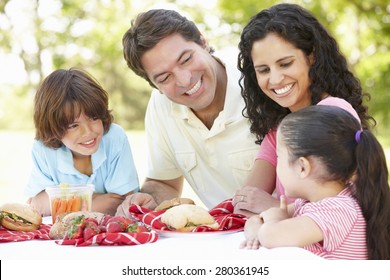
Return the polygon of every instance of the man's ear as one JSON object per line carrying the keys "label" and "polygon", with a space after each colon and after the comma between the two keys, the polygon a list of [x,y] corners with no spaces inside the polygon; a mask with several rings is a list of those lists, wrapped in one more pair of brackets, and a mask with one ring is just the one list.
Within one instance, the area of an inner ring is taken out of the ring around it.
{"label": "man's ear", "polygon": [[311,171],[312,165],[311,167],[311,162],[305,157],[300,157],[298,160],[298,169],[299,175],[301,179],[308,177]]}
{"label": "man's ear", "polygon": [[209,52],[210,52],[210,48],[207,41],[204,36],[200,33],[200,37],[202,44],[203,48]]}

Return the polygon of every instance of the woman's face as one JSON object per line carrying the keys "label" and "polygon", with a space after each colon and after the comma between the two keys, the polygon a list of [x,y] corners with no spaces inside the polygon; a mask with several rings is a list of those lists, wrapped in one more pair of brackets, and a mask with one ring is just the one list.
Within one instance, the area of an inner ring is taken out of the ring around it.
{"label": "woman's face", "polygon": [[258,85],[267,96],[283,107],[288,108],[293,112],[311,105],[311,94],[309,91],[310,82],[309,75],[310,64],[312,63],[312,54],[308,57],[299,49],[276,34],[271,32],[264,38],[253,43],[251,55],[256,74]]}

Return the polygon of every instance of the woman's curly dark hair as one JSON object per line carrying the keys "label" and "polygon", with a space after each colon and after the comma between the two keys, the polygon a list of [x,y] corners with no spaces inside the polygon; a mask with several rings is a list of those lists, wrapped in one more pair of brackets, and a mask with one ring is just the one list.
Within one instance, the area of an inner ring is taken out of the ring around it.
{"label": "woman's curly dark hair", "polygon": [[253,43],[264,38],[270,33],[274,33],[292,44],[307,56],[314,53],[314,62],[309,69],[310,88],[312,104],[317,104],[325,92],[335,97],[343,98],[351,104],[358,114],[363,128],[368,129],[376,124],[374,118],[368,115],[368,109],[363,103],[363,97],[371,98],[369,94],[363,92],[359,81],[348,68],[347,60],[340,51],[336,41],[319,22],[314,16],[300,6],[293,4],[280,4],[264,10],[255,15],[245,27],[242,32],[239,46],[238,67],[241,72],[240,85],[245,104],[243,115],[249,118],[251,125],[250,129],[257,137],[256,143],[260,143],[270,129],[275,129],[283,118],[290,113],[289,109],[281,106],[269,98],[261,89],[258,84],[251,54]]}

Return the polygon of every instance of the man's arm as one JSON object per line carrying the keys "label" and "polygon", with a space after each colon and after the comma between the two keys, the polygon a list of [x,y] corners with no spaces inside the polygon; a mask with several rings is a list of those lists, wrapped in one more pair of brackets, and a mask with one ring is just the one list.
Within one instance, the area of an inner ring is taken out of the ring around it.
{"label": "man's arm", "polygon": [[150,194],[154,199],[157,205],[161,203],[162,201],[171,199],[176,197],[180,197],[182,193],[184,180],[183,176],[170,180],[158,180],[147,178],[141,188],[141,192]]}
{"label": "man's arm", "polygon": [[120,195],[112,193],[105,193],[107,194],[99,193],[95,193],[93,194],[92,205],[92,211],[98,212],[110,215],[115,215],[118,206],[124,201],[126,197],[134,193],[131,191],[126,194],[122,195]]}
{"label": "man's arm", "polygon": [[175,197],[180,197],[183,189],[184,178],[182,176],[175,179],[169,180],[156,180],[147,178],[141,188],[140,192],[134,194],[128,195],[122,203],[118,206],[116,214],[120,216],[129,217],[130,215],[129,211],[128,211],[131,204],[134,204],[148,208],[152,210],[156,208],[162,201],[174,198]]}

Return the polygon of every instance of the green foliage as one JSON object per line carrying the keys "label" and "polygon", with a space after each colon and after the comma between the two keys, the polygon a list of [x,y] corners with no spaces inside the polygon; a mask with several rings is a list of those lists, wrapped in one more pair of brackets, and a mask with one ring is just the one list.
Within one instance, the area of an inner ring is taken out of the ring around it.
{"label": "green foliage", "polygon": [[[29,30],[36,46],[35,50],[31,51],[23,45],[22,38],[16,38],[11,35],[17,33],[17,23],[12,22],[12,18],[7,15],[7,7],[1,10],[0,16],[5,16],[10,24],[8,30],[3,31],[0,36],[6,43],[0,47],[0,51],[9,52],[12,48],[18,50],[18,55],[23,61],[25,70],[31,75],[27,86],[34,93],[40,81],[52,71],[59,68],[81,67],[88,71],[97,79],[110,95],[110,107],[114,111],[115,121],[127,129],[143,128],[143,120],[146,106],[151,90],[147,83],[133,74],[127,67],[123,58],[122,49],[122,36],[129,27],[130,19],[135,16],[131,12],[131,1],[103,0],[73,0],[51,1],[58,6],[49,13],[42,13],[43,5],[48,5],[42,1],[34,0],[27,6],[31,11],[31,24]],[[19,91],[18,86],[7,88],[11,93],[8,97],[0,96],[1,103],[11,104],[25,104],[30,115],[26,115],[25,122],[30,124],[32,113],[32,98],[27,98],[21,103],[20,99],[16,97]],[[11,126],[9,112],[4,110],[0,118],[0,124],[4,127],[15,128],[20,126]],[[10,0],[8,4],[15,5],[15,1]],[[24,93],[25,98],[28,93]]]}
{"label": "green foliage", "polygon": [[[34,93],[40,81],[53,70],[59,68],[82,67],[92,74],[110,94],[110,107],[113,111],[116,122],[128,129],[143,128],[144,113],[151,89],[147,83],[128,69],[123,58],[122,49],[122,36],[129,27],[132,19],[141,11],[156,7],[156,3],[164,2],[171,4],[166,8],[175,8],[186,13],[196,23],[211,45],[218,50],[227,46],[236,46],[242,29],[252,16],[261,10],[281,1],[269,0],[247,0],[241,1],[219,0],[217,8],[207,9],[202,5],[206,1],[167,0],[163,1],[149,0],[126,0],[31,0],[27,1],[3,0],[0,4],[0,57],[5,54],[17,55],[23,62],[23,71],[27,72],[27,83],[22,85],[0,85],[0,128],[30,128],[32,123],[32,102]],[[331,0],[327,1],[297,0],[291,2],[299,4],[310,10],[329,30],[337,39],[343,52],[347,57],[352,69],[360,79],[365,91],[371,94],[372,98],[368,104],[380,127],[390,127],[390,119],[388,105],[390,101],[389,80],[385,78],[390,75],[390,17],[387,0]],[[17,10],[21,2],[26,5],[23,20],[30,20],[21,31],[11,12]],[[48,6],[52,7],[46,12]]]}
{"label": "green foliage", "polygon": [[19,86],[21,87],[14,88],[12,92],[9,88],[4,87],[1,94],[0,111],[0,131],[8,128],[25,130],[26,129],[33,129],[34,125],[32,116],[33,114],[31,106],[33,97],[32,93],[27,86]]}
{"label": "green foliage", "polygon": [[[340,48],[347,58],[350,64],[351,69],[361,81],[364,91],[371,95],[371,101],[366,101],[369,108],[370,114],[374,116],[383,130],[390,127],[390,117],[388,107],[390,100],[390,83],[387,78],[390,74],[390,12],[388,4],[388,0],[370,0],[366,1],[350,0],[335,0],[323,1],[305,0],[303,1],[287,1],[298,4],[311,11],[336,39],[339,42]],[[265,1],[251,0],[239,1],[219,0],[219,7],[223,20],[231,24],[239,25],[241,27],[234,30],[237,36],[251,17],[263,9],[278,3],[287,2],[285,1],[275,1],[269,0]]]}

